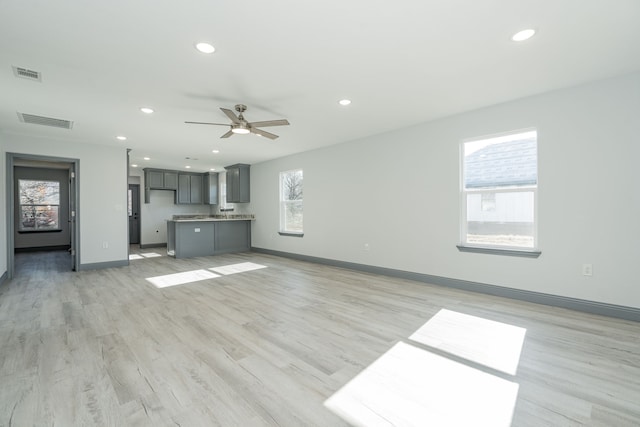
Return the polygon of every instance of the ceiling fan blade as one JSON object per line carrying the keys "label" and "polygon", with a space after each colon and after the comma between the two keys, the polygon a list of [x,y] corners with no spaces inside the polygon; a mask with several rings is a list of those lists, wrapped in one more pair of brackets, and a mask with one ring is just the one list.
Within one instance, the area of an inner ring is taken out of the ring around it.
{"label": "ceiling fan blade", "polygon": [[279,120],[271,120],[267,121],[251,122],[250,124],[251,126],[260,127],[276,126],[289,125],[290,123],[285,119],[281,119]]}
{"label": "ceiling fan blade", "polygon": [[263,130],[252,127],[250,128],[250,132],[273,140],[274,139],[278,138],[278,135],[273,134]]}
{"label": "ceiling fan blade", "polygon": [[234,112],[232,110],[220,107],[222,108],[220,108],[234,124],[238,124],[241,123],[241,122]]}
{"label": "ceiling fan blade", "polygon": [[233,133],[230,129],[229,131],[222,135],[221,138],[227,138],[233,135]]}
{"label": "ceiling fan blade", "polygon": [[185,123],[190,124],[199,124],[210,125],[214,125],[229,126],[229,124],[212,123],[208,122],[201,122],[185,121]]}

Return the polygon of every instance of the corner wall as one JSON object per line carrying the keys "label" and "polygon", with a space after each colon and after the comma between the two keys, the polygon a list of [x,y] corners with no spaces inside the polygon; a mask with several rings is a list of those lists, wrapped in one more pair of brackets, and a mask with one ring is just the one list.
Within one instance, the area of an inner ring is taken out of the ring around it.
{"label": "corner wall", "polygon": [[[252,208],[257,217],[252,230],[252,243],[254,247],[412,272],[636,308],[640,308],[640,289],[635,278],[635,264],[640,258],[640,220],[640,195],[637,170],[640,157],[640,72],[630,75],[539,95],[360,140],[253,165],[251,172]],[[542,255],[536,259],[459,252],[459,142],[464,139],[532,127],[538,129],[539,187],[538,191],[539,245]],[[278,236],[278,172],[302,167],[305,179],[304,238]],[[593,277],[582,276],[582,263],[593,263]]]}
{"label": "corner wall", "polygon": [[[78,174],[79,182],[79,231],[80,269],[84,266],[128,262],[127,209],[127,173],[125,148],[57,141],[53,139],[1,133],[2,143],[2,170],[0,176],[2,219],[2,231],[3,243],[0,249],[0,265],[7,269],[6,235],[6,152],[77,159],[80,161]],[[107,242],[107,248],[103,248],[103,242]]]}

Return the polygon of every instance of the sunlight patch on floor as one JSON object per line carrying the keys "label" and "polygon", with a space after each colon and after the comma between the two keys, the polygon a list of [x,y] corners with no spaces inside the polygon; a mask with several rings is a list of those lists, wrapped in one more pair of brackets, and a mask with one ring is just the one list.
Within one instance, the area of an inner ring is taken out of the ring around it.
{"label": "sunlight patch on floor", "polygon": [[401,342],[393,347],[327,400],[324,405],[349,423],[358,426],[510,426],[515,406],[519,385],[515,383],[484,372],[408,344]]}
{"label": "sunlight patch on floor", "polygon": [[412,335],[409,339],[465,359],[512,375],[516,373],[525,336],[526,329],[503,323],[444,309],[442,309]]}
{"label": "sunlight patch on floor", "polygon": [[158,253],[152,252],[147,252],[149,253],[144,253],[130,254],[129,256],[129,260],[137,260],[141,259],[150,258],[161,257],[162,255]]}
{"label": "sunlight patch on floor", "polygon": [[203,269],[201,270],[197,270],[185,272],[147,278],[145,279],[158,288],[162,288],[185,284],[213,278],[220,277],[219,275]]}
{"label": "sunlight patch on floor", "polygon": [[268,266],[247,262],[243,263],[233,264],[225,266],[213,267],[206,270],[204,269],[190,271],[148,278],[145,279],[158,288],[162,288],[191,283],[198,281],[216,278],[227,275],[247,272],[264,268]]}
{"label": "sunlight patch on floor", "polygon": [[240,263],[224,266],[212,268],[208,269],[222,275],[227,275],[245,272],[259,269],[266,268],[266,266],[249,262]]}
{"label": "sunlight patch on floor", "polygon": [[151,252],[147,253],[141,253],[139,254],[146,258],[160,257],[163,255],[154,252]]}

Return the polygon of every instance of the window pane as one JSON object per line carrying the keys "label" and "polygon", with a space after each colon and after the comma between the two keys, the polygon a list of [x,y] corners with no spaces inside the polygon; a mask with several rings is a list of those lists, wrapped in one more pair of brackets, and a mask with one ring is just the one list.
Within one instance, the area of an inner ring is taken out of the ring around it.
{"label": "window pane", "polygon": [[529,186],[537,184],[537,135],[535,131],[516,134],[464,143],[464,185],[465,189],[502,187]]}
{"label": "window pane", "polygon": [[295,171],[287,172],[283,174],[282,179],[282,200],[303,200],[303,174],[302,170],[297,170]]}
{"label": "window pane", "polygon": [[60,182],[54,181],[24,180],[20,179],[19,184],[20,204],[39,205],[59,205],[60,195]]}
{"label": "window pane", "polygon": [[44,230],[59,229],[59,206],[45,206],[23,205],[20,208],[20,219],[19,230],[27,231],[28,230]]}
{"label": "window pane", "polygon": [[535,228],[534,223],[534,191],[523,191],[521,192],[507,192],[487,193],[495,195],[495,203],[492,210],[484,210],[483,193],[467,193],[467,229],[466,242],[470,244],[533,248]]}
{"label": "window pane", "polygon": [[302,201],[291,201],[284,203],[284,231],[297,232],[303,232],[303,205]]}

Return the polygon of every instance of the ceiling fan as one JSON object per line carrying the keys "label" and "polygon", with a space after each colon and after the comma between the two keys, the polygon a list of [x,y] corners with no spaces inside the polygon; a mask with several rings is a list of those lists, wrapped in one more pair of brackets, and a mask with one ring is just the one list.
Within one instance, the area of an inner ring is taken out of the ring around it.
{"label": "ceiling fan", "polygon": [[285,119],[253,122],[249,122],[244,118],[243,113],[247,109],[246,105],[240,104],[235,105],[235,110],[240,114],[236,115],[231,109],[220,108],[231,121],[232,123],[228,124],[185,121],[188,124],[202,124],[211,125],[230,126],[230,130],[221,136],[221,138],[227,138],[234,134],[246,134],[251,133],[271,139],[275,139],[279,136],[257,128],[262,127],[287,125],[291,124]]}

